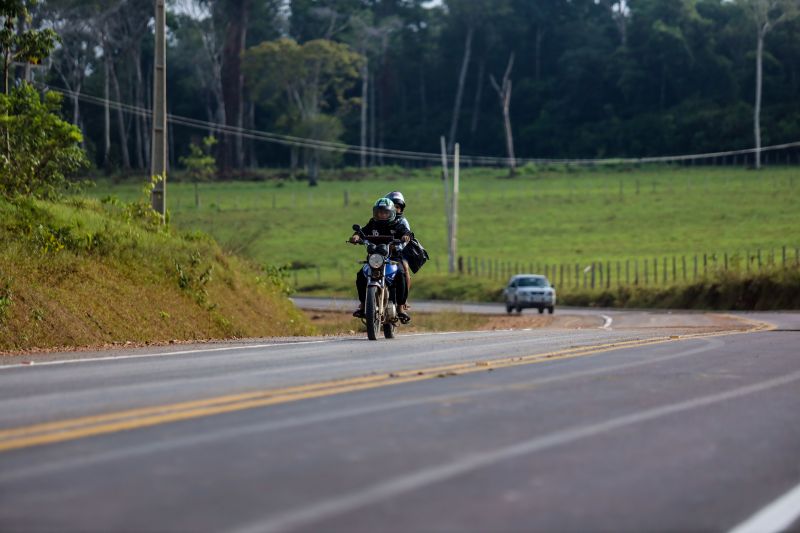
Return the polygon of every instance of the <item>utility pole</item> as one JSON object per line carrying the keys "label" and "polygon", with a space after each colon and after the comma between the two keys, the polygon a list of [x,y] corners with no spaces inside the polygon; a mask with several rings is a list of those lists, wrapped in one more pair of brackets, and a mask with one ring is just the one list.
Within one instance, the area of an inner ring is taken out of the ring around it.
{"label": "utility pole", "polygon": [[166,199],[167,143],[166,130],[167,126],[166,101],[166,52],[165,29],[165,0],[155,0],[155,47],[153,88],[154,92],[152,117],[153,117],[151,157],[151,178],[158,175],[159,179],[156,183],[152,192],[151,199],[152,208],[161,216],[162,222],[166,224]]}
{"label": "utility pole", "polygon": [[458,214],[458,207],[460,187],[460,147],[459,143],[455,143],[454,163],[452,201],[451,219],[450,246],[451,261],[454,261],[457,256],[457,236]]}
{"label": "utility pole", "polygon": [[455,258],[452,252],[451,246],[452,238],[452,206],[449,180],[448,161],[445,137],[441,135],[440,141],[442,164],[442,178],[444,189],[444,200],[446,217],[447,231],[448,261],[448,273],[455,273]]}

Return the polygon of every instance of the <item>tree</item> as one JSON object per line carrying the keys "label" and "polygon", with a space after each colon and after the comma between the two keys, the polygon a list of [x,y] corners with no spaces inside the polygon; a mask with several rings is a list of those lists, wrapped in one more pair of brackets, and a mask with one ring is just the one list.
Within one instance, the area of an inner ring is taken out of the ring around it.
{"label": "tree", "polygon": [[[241,60],[246,45],[247,31],[252,0],[224,0],[225,11],[227,21],[223,51],[222,73],[222,90],[225,103],[225,111],[226,125],[242,129],[244,121],[243,93],[244,83]],[[241,168],[243,164],[243,151],[242,136],[238,134],[234,136],[230,135],[223,136],[222,149],[222,168],[223,174],[230,175],[232,167]]]}
{"label": "tree", "polygon": [[[400,20],[395,17],[386,18],[376,24],[372,22],[370,14],[366,13],[359,16],[353,16],[350,25],[352,32],[350,39],[356,49],[364,58],[361,70],[361,109],[360,120],[361,124],[360,139],[361,148],[360,159],[360,166],[365,169],[367,162],[366,152],[368,127],[368,110],[377,104],[369,98],[371,85],[370,80],[371,75],[369,67],[371,58],[376,67],[379,66],[388,47],[390,36],[400,28],[401,24]],[[374,149],[374,141],[369,144]],[[373,132],[376,125],[373,124]]]}
{"label": "tree", "polygon": [[58,117],[62,101],[60,93],[47,92],[42,99],[38,92],[25,82],[11,90],[9,95],[0,95],[0,133],[7,140],[0,156],[0,189],[6,196],[31,195],[43,198],[57,197],[64,187],[69,184],[68,178],[69,174],[88,165],[85,153],[80,146],[82,139],[81,130]]}
{"label": "tree", "polygon": [[180,162],[186,167],[188,175],[194,184],[195,202],[195,208],[199,207],[200,203],[198,187],[199,182],[206,182],[211,180],[214,176],[216,172],[216,161],[212,154],[212,150],[217,141],[215,137],[208,136],[202,139],[202,144],[192,142],[190,146],[190,154],[181,158]]}
{"label": "tree", "polygon": [[764,42],[766,35],[779,24],[797,16],[800,5],[799,0],[740,0],[748,13],[757,30],[756,61],[755,100],[753,117],[755,145],[755,168],[760,170],[761,164],[761,124],[760,126],[762,99],[763,65]]}
{"label": "tree", "polygon": [[42,30],[31,29],[20,31],[19,25],[29,18],[28,7],[36,4],[35,0],[0,0],[0,19],[3,23],[0,32],[0,51],[3,61],[3,94],[9,94],[9,74],[12,63],[19,61],[33,64],[37,64],[50,54],[59,38],[55,31],[49,28]]}
{"label": "tree", "polygon": [[[284,126],[304,137],[319,141],[338,141],[342,131],[338,116],[347,111],[353,102],[345,93],[352,88],[359,75],[364,58],[346,45],[323,39],[312,40],[302,45],[291,39],[283,38],[276,41],[268,41],[247,50],[244,56],[244,67],[248,87],[252,94],[267,105],[283,99],[287,105],[282,115]],[[316,185],[321,154],[316,146],[306,146],[304,151],[310,186]],[[333,113],[325,116],[322,110],[329,110]]]}
{"label": "tree", "polygon": [[52,56],[52,66],[65,86],[72,94],[73,111],[72,116],[72,123],[80,126],[80,111],[79,100],[91,64],[95,57],[95,47],[99,44],[92,27],[93,23],[92,18],[93,10],[82,5],[72,5],[56,2],[48,2],[45,7],[47,11],[45,17],[61,37],[61,42]]}
{"label": "tree", "polygon": [[476,31],[488,23],[492,17],[496,18],[508,14],[509,5],[506,0],[450,0],[447,5],[452,9],[454,18],[459,21],[465,32],[464,50],[460,68],[456,93],[450,125],[447,151],[451,154],[456,140],[466,77],[472,53],[473,41]]}
{"label": "tree", "polygon": [[493,75],[490,75],[490,79],[493,86],[498,95],[503,115],[509,169],[512,176],[514,175],[516,165],[513,140],[510,117],[510,104],[512,88],[512,83],[510,79],[510,75],[514,62],[514,53],[512,52],[509,59],[504,75],[502,79],[502,85],[498,84]]}

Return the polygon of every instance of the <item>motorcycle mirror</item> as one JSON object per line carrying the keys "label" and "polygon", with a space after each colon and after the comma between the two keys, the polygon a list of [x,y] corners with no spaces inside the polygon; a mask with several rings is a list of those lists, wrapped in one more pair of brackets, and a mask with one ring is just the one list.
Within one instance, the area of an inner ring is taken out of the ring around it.
{"label": "motorcycle mirror", "polygon": [[355,223],[352,227],[352,229],[356,232],[360,233],[362,228],[361,227],[360,225],[356,224]]}

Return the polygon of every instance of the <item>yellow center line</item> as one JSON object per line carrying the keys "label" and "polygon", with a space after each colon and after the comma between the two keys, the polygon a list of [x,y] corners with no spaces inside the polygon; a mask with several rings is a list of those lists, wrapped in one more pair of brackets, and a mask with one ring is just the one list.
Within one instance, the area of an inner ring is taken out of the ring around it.
{"label": "yellow center line", "polygon": [[606,344],[575,347],[539,354],[482,361],[474,361],[413,370],[397,371],[385,374],[328,381],[305,385],[222,396],[192,401],[133,409],[7,429],[0,431],[0,452],[112,433],[243,410],[412,382],[510,367],[560,359],[591,355],[615,350],[663,343],[678,339],[687,339],[763,331],[775,328],[766,324],[749,321],[752,327],[746,330],[725,331],[617,342]]}

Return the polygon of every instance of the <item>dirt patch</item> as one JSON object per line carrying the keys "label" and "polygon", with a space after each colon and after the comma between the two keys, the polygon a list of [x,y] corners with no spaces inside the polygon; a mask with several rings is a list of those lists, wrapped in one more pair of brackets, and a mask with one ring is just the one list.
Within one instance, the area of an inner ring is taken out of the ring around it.
{"label": "dirt patch", "polygon": [[[489,315],[467,314],[450,312],[438,313],[421,313],[414,313],[410,324],[401,327],[401,331],[407,333],[441,331],[480,331],[534,329],[543,328],[574,329],[583,329],[601,326],[596,318],[571,315]],[[365,329],[361,321],[352,317],[348,313],[333,311],[304,311],[306,315],[321,334],[332,335],[349,335],[364,332]]]}

